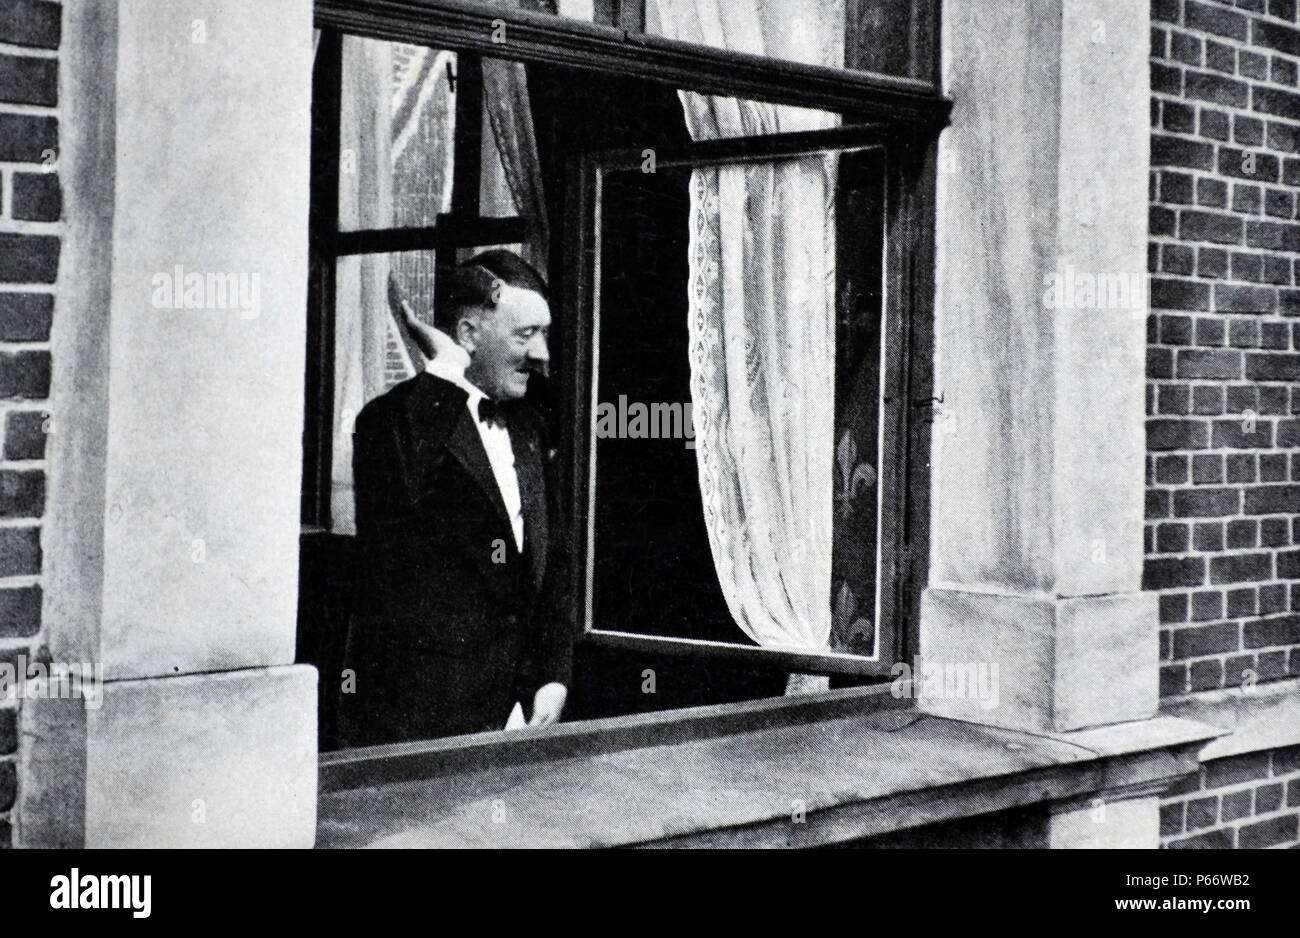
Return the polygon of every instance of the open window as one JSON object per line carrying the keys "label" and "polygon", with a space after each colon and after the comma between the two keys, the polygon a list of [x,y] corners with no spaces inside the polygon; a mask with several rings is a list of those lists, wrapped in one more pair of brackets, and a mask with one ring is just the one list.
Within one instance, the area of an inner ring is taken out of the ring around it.
{"label": "open window", "polygon": [[[886,675],[902,649],[900,581],[881,562],[898,557],[910,540],[899,492],[908,396],[897,350],[904,346],[899,304],[885,304],[891,143],[887,130],[870,125],[710,140],[663,152],[648,148],[592,154],[584,162],[590,209],[583,233],[593,267],[579,301],[589,327],[582,368],[591,389],[585,467],[574,491],[583,491],[584,632],[594,642],[627,649],[709,655],[842,675]],[[743,101],[760,121],[837,124],[837,114],[784,112]],[[699,100],[699,107],[741,116],[741,102]]]}
{"label": "open window", "polygon": [[[727,32],[700,33],[676,2],[595,2],[590,23],[573,22],[574,5],[561,3],[560,16],[450,0],[408,0],[384,5],[321,0],[315,82],[312,225],[299,657],[321,668],[321,748],[330,749],[355,562],[350,525],[350,422],[363,405],[423,364],[396,324],[402,302],[427,319],[438,298],[438,269],[490,246],[510,246],[546,273],[552,297],[551,380],[529,388],[557,440],[565,488],[570,627],[578,639],[567,720],[778,696],[821,676],[821,686],[889,679],[891,665],[915,653],[916,611],[925,577],[934,145],[948,108],[932,85],[934,11],[930,2],[855,2],[832,24],[811,4],[801,40],[840,48],[815,65],[726,48]],[[860,37],[874,15],[880,40],[867,55]],[[747,0],[746,5],[765,17],[770,3]]]}

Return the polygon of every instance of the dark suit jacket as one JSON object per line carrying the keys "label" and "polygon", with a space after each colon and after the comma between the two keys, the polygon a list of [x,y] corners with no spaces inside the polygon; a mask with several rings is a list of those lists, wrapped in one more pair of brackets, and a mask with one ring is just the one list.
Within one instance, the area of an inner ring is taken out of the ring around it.
{"label": "dark suit jacket", "polygon": [[484,447],[466,405],[467,393],[451,383],[423,372],[369,403],[357,418],[354,434],[354,476],[361,583],[349,634],[347,664],[356,674],[355,692],[341,694],[341,733],[343,745],[367,745],[502,729],[516,699],[529,711],[535,690],[547,682],[569,683],[572,644],[566,630],[561,598],[562,564],[556,561],[551,532],[556,529],[552,456],[540,417],[523,403],[509,405],[509,429],[522,501],[526,546],[520,554]]}

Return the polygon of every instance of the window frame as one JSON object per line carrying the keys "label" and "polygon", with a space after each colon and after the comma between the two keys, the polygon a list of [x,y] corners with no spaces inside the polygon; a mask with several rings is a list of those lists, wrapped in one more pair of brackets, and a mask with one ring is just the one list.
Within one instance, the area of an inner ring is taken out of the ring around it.
{"label": "window frame", "polygon": [[[900,351],[881,384],[896,389],[897,451],[895,465],[881,465],[880,491],[892,482],[905,492],[894,513],[882,511],[878,539],[895,545],[891,556],[881,548],[880,590],[883,621],[889,589],[895,625],[889,649],[882,641],[877,660],[820,655],[584,630],[587,616],[585,531],[587,496],[581,466],[587,426],[564,420],[561,447],[574,456],[567,470],[572,531],[581,531],[582,558],[571,563],[572,612],[574,633],[585,640],[645,650],[780,660],[793,671],[862,677],[887,677],[893,664],[918,648],[920,595],[928,573],[930,409],[933,398],[934,235],[938,136],[948,123],[953,104],[938,88],[938,0],[912,0],[911,50],[931,60],[912,65],[927,78],[889,76],[867,71],[831,68],[745,54],[547,14],[493,6],[473,0],[315,0],[315,24],[325,35],[352,35],[513,60],[631,76],[698,92],[834,111],[850,126],[870,123],[889,139],[885,279],[885,321],[896,323]],[[573,325],[575,361],[582,361],[591,326],[580,299],[591,294],[591,246],[583,222],[592,208],[590,157],[567,168],[564,230],[572,233],[563,250],[566,289],[560,299],[564,316]],[[574,367],[561,383],[562,412],[587,414],[593,375]],[[386,244],[407,245],[433,231],[385,233]],[[628,26],[642,22],[621,2],[620,22]],[[332,335],[332,321],[317,326]],[[308,356],[309,390],[314,357]],[[494,233],[492,244],[509,240]],[[323,491],[327,520],[329,490]],[[860,58],[847,48],[848,62]]]}
{"label": "window frame", "polygon": [[[878,619],[876,653],[872,658],[844,653],[803,652],[670,636],[653,636],[600,628],[594,617],[594,561],[597,458],[593,424],[598,401],[600,313],[596,286],[601,255],[600,232],[601,194],[606,174],[640,170],[644,155],[638,150],[611,150],[589,153],[581,160],[580,179],[583,222],[575,232],[579,242],[565,281],[576,284],[572,322],[576,323],[575,396],[586,416],[576,437],[576,457],[571,479],[571,594],[583,640],[604,646],[651,653],[709,656],[763,666],[778,662],[796,672],[859,677],[884,677],[915,643],[909,639],[911,579],[918,531],[906,505],[910,498],[889,500],[884,494],[902,488],[911,496],[909,426],[913,419],[911,354],[882,355],[887,368],[880,381],[879,525],[876,546]],[[909,134],[879,121],[811,131],[700,141],[681,148],[655,150],[656,169],[732,165],[814,155],[830,150],[846,153],[880,149],[886,164],[881,348],[910,349],[907,321],[917,285],[905,251],[895,250],[894,238],[907,237],[907,172],[897,154],[908,147]]]}
{"label": "window frame", "polygon": [[[947,124],[952,104],[939,90],[932,75],[923,79],[820,66],[730,51],[543,13],[505,8],[471,0],[315,0],[315,26],[372,38],[452,49],[519,61],[622,74],[662,82],[686,90],[848,113],[927,126],[936,133]],[[937,36],[937,13],[922,18]],[[933,52],[933,42],[916,43],[912,46]],[[928,8],[933,0],[912,0]]]}

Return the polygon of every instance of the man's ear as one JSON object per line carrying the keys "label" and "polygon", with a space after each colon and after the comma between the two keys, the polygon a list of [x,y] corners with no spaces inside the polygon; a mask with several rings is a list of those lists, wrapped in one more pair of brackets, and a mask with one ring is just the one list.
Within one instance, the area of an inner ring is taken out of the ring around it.
{"label": "man's ear", "polygon": [[454,338],[458,344],[468,352],[472,353],[476,350],[478,334],[478,326],[474,319],[467,317],[462,317],[457,323]]}

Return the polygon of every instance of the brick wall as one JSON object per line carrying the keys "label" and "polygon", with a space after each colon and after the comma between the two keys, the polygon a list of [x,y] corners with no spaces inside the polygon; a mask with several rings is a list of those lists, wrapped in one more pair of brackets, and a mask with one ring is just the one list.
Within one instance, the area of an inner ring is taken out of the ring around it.
{"label": "brick wall", "polygon": [[1296,216],[1300,177],[1300,35],[1296,0],[1152,0],[1152,147],[1149,266],[1152,276],[1148,355],[1148,436],[1145,588],[1160,591],[1162,695],[1174,695],[1300,675],[1300,418],[1300,260],[1300,223]]}
{"label": "brick wall", "polygon": [[1299,746],[1234,756],[1205,763],[1201,772],[1167,793],[1160,810],[1161,846],[1173,848],[1233,848],[1300,847],[1300,750]]}
{"label": "brick wall", "polygon": [[[39,639],[41,599],[40,521],[44,512],[45,434],[51,430],[46,409],[50,382],[50,328],[59,258],[62,209],[58,176],[58,61],[62,7],[48,0],[4,0],[0,5],[0,662],[16,666],[19,655],[28,655]],[[0,699],[0,848],[12,845],[11,811],[16,796],[17,702]]]}
{"label": "brick wall", "polygon": [[[1171,696],[1300,676],[1300,418],[1300,128],[1300,32],[1296,0],[1152,0],[1150,236],[1151,314],[1148,321],[1146,588],[1160,592],[1161,693]],[[1161,845],[1174,848],[1254,848],[1300,844],[1300,746],[1244,754],[1205,763],[1200,773],[1166,794],[1161,807]]]}

